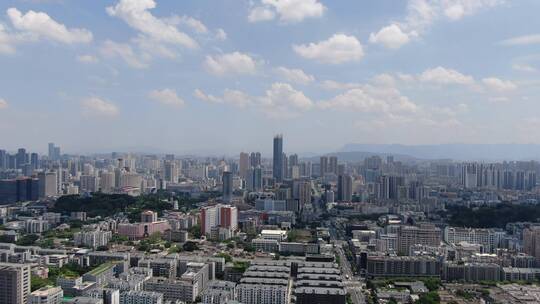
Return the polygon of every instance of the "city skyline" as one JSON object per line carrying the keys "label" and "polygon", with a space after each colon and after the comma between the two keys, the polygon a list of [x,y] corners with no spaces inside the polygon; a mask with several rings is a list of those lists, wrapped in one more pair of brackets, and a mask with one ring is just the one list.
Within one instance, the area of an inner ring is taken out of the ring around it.
{"label": "city skyline", "polygon": [[379,1],[371,3],[318,1],[202,1],[190,2],[116,0],[105,3],[74,1],[10,1],[0,3],[0,78],[0,135],[5,149],[15,151],[20,147],[44,153],[48,142],[56,142],[68,153],[88,153],[118,151],[191,154],[235,155],[240,151],[272,152],[268,138],[282,132],[286,139],[285,152],[312,153],[334,152],[351,143],[379,144],[514,143],[540,143],[540,139],[532,131],[540,125],[534,113],[538,111],[538,33],[534,30],[540,23],[534,16],[540,5],[534,1],[513,2],[500,0],[463,1]]}

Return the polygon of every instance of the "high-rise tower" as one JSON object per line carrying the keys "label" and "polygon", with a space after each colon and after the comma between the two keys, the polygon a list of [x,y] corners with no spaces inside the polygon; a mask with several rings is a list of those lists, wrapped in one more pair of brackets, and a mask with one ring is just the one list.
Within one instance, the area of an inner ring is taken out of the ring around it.
{"label": "high-rise tower", "polygon": [[283,138],[281,134],[274,136],[273,143],[273,177],[276,183],[277,182],[282,182],[284,177],[283,172]]}

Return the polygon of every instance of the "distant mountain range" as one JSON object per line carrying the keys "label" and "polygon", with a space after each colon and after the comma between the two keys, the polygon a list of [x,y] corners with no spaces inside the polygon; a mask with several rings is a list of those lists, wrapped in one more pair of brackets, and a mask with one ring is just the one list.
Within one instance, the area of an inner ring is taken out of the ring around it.
{"label": "distant mountain range", "polygon": [[[364,160],[365,158],[377,155],[384,158],[387,156],[393,156],[396,161],[411,162],[418,161],[419,159],[406,155],[391,153],[366,152],[361,151],[353,151],[349,152],[337,152],[322,154],[328,156],[337,156],[339,161],[350,162],[359,162]],[[316,156],[304,157],[301,158],[304,160],[310,161],[314,163],[319,163],[321,154]]]}
{"label": "distant mountain range", "polygon": [[369,154],[390,155],[394,155],[396,159],[401,158],[433,160],[434,159],[473,160],[487,160],[491,161],[510,160],[540,160],[540,144],[451,144],[429,145],[412,145],[390,144],[347,144],[337,153],[349,153],[351,158],[351,152],[358,152],[356,157],[364,157]]}

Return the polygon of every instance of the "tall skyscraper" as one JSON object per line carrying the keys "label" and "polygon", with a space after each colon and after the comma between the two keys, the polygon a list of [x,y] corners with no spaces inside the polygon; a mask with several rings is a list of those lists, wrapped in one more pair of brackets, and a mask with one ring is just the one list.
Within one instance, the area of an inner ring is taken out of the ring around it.
{"label": "tall skyscraper", "polygon": [[61,155],[61,152],[60,147],[56,146],[54,150],[55,160],[59,160]]}
{"label": "tall skyscraper", "polygon": [[60,158],[61,152],[60,147],[55,146],[55,144],[53,143],[49,143],[48,146],[48,156],[49,160],[59,160]]}
{"label": "tall skyscraper", "polygon": [[40,172],[38,175],[39,183],[39,187],[40,195],[38,196],[43,197],[55,196],[58,194],[57,191],[57,177],[56,172]]}
{"label": "tall skyscraper", "polygon": [[328,169],[327,167],[328,173],[332,173],[337,175],[338,171],[338,160],[336,156],[330,156],[329,158]]}
{"label": "tall skyscraper", "polygon": [[323,177],[324,177],[325,174],[328,173],[328,168],[329,166],[328,161],[328,157],[326,156],[321,156],[320,159],[320,176]]}
{"label": "tall skyscraper", "polygon": [[338,177],[338,200],[341,201],[352,201],[352,176],[348,175],[341,175],[339,176]]}
{"label": "tall skyscraper", "polygon": [[259,165],[258,167],[253,167],[248,170],[246,181],[246,187],[248,191],[262,191],[263,187],[262,174],[262,169]]}
{"label": "tall skyscraper", "polygon": [[252,152],[250,156],[250,161],[251,167],[256,167],[261,165],[261,153],[259,152]]}
{"label": "tall skyscraper", "polygon": [[286,154],[284,153],[283,152],[282,161],[282,179],[284,179],[289,178],[288,169],[289,168],[288,163],[288,158]]}
{"label": "tall skyscraper", "polygon": [[23,148],[19,148],[17,153],[16,156],[16,167],[20,169],[22,169],[24,165],[24,164],[28,163],[28,156],[25,149]]}
{"label": "tall skyscraper", "polygon": [[299,164],[298,160],[298,156],[297,154],[293,154],[289,156],[289,161],[288,165],[291,167],[293,166],[297,166]]}
{"label": "tall skyscraper", "polygon": [[164,164],[164,177],[167,182],[171,182],[176,183],[178,182],[178,170],[176,162],[172,160],[166,160]]}
{"label": "tall skyscraper", "polygon": [[535,257],[537,261],[540,261],[540,226],[533,226],[523,230],[523,250],[525,253]]}
{"label": "tall skyscraper", "polygon": [[166,154],[165,156],[165,160],[170,161],[174,161],[175,159],[175,155],[173,154]]}
{"label": "tall skyscraper", "polygon": [[33,170],[38,169],[40,167],[39,164],[39,155],[36,153],[31,153],[30,159],[30,163]]}
{"label": "tall skyscraper", "polygon": [[55,147],[54,143],[49,143],[48,146],[48,156],[49,160],[54,160],[55,148]]}
{"label": "tall skyscraper", "polygon": [[305,205],[311,203],[311,184],[309,180],[297,180],[293,182],[293,198],[297,200],[298,200],[300,210],[302,210],[303,209]]}
{"label": "tall skyscraper", "polygon": [[281,134],[275,136],[273,142],[273,177],[276,183],[277,182],[282,182],[284,177],[283,172],[283,138]]}
{"label": "tall skyscraper", "polygon": [[247,172],[250,166],[250,162],[249,155],[246,153],[242,152],[240,153],[239,166],[239,175],[244,179],[248,178],[247,177]]}
{"label": "tall skyscraper", "polygon": [[221,206],[219,210],[219,226],[225,228],[229,228],[234,231],[238,228],[238,211],[236,207],[230,206]]}
{"label": "tall skyscraper", "polygon": [[7,169],[7,154],[5,150],[0,150],[0,170],[3,169]]}
{"label": "tall skyscraper", "polygon": [[223,188],[223,200],[227,202],[231,202],[232,201],[233,183],[233,176],[232,172],[226,172],[223,172],[222,178]]}
{"label": "tall skyscraper", "polygon": [[100,180],[99,178],[100,186],[100,190],[105,193],[110,193],[114,190],[115,186],[115,174],[114,172],[102,171],[100,174]]}
{"label": "tall skyscraper", "polygon": [[27,304],[31,289],[30,282],[30,265],[24,264],[0,263],[0,303],[19,304]]}
{"label": "tall skyscraper", "polygon": [[94,175],[81,175],[80,180],[80,191],[83,192],[96,192],[99,188],[99,182],[98,178]]}

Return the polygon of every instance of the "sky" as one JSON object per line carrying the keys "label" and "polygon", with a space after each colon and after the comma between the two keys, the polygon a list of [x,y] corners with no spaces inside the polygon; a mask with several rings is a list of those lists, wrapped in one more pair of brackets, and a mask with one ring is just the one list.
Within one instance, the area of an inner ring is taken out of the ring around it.
{"label": "sky", "polygon": [[337,151],[347,143],[405,144],[480,143],[540,143],[540,17],[540,0],[377,0],[369,1],[347,0],[114,0],[98,1],[76,0],[2,0],[0,4],[0,147],[9,150],[25,147],[34,151],[46,152],[48,141],[60,145],[64,152],[77,153],[121,151],[224,155],[247,151],[271,151],[272,135],[283,133],[285,152],[312,153]]}

